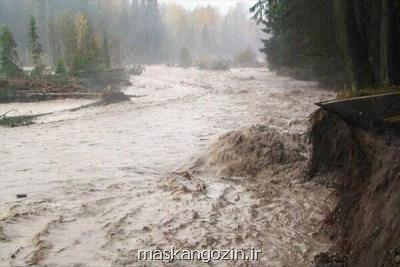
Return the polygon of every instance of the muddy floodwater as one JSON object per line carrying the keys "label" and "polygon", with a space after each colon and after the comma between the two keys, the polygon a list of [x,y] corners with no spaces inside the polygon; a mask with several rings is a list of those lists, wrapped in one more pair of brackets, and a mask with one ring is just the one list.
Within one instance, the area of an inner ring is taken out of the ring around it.
{"label": "muddy floodwater", "polygon": [[[211,172],[190,177],[175,175],[188,169],[222,134],[259,124],[276,129],[281,133],[304,133],[307,128],[307,116],[315,110],[313,103],[331,98],[331,93],[318,89],[316,84],[278,76],[264,69],[235,69],[225,72],[152,66],[141,76],[132,77],[132,86],[126,89],[127,94],[140,96],[130,102],[84,109],[73,112],[63,110],[84,104],[88,101],[65,100],[29,104],[17,103],[0,105],[0,114],[13,108],[24,114],[57,111],[53,114],[38,118],[33,126],[14,128],[0,128],[0,266],[42,265],[57,266],[206,266],[201,262],[153,262],[137,261],[137,249],[153,249],[174,247],[178,249],[246,249],[252,247],[262,250],[261,259],[257,261],[212,261],[210,266],[308,266],[314,254],[327,249],[330,245],[329,241],[318,233],[321,227],[320,223],[333,207],[327,199],[331,193],[328,189],[308,183],[293,182],[290,186],[278,187],[268,201],[252,193],[245,184],[246,178],[220,176]],[[17,199],[16,194],[27,194],[27,198]]]}

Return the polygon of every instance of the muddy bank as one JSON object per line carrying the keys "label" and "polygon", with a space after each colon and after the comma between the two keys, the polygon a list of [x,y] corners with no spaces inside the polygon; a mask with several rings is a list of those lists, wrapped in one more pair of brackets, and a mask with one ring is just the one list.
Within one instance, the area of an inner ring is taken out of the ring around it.
{"label": "muddy bank", "polygon": [[[337,233],[336,246],[331,252],[337,252],[349,266],[400,266],[400,214],[400,141],[397,136],[364,131],[347,124],[335,115],[322,111],[315,113],[311,138],[313,147],[309,178],[322,184],[332,186],[337,189],[339,197],[339,205],[327,219],[327,230]],[[320,266],[332,266],[324,264],[331,259],[328,255],[319,258]]]}

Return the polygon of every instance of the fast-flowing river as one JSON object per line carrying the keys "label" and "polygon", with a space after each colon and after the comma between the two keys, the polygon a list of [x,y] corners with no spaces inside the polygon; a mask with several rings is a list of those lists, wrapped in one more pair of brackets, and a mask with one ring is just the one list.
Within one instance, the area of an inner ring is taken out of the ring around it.
{"label": "fast-flowing river", "polygon": [[[205,265],[200,262],[153,262],[137,261],[137,249],[175,248],[180,249],[245,249],[251,247],[262,250],[261,259],[257,261],[212,261],[211,266],[308,266],[314,254],[329,247],[329,242],[318,234],[319,224],[332,206],[323,201],[331,194],[329,190],[315,185],[299,183],[289,188],[282,189],[278,197],[265,204],[240,183],[210,175],[196,178],[206,189],[202,191],[164,190],[174,181],[166,179],[171,173],[184,170],[224,133],[257,124],[264,124],[284,132],[305,132],[307,125],[307,116],[315,110],[313,103],[333,97],[331,93],[317,88],[316,84],[278,76],[264,69],[236,69],[222,72],[152,66],[141,76],[132,77],[132,86],[126,89],[126,93],[139,96],[127,102],[106,106],[88,108],[73,112],[62,110],[88,103],[87,101],[65,100],[27,104],[17,103],[0,105],[0,114],[14,108],[23,114],[57,111],[53,114],[38,118],[35,125],[16,128],[0,128],[0,266],[38,265],[57,266],[172,266]],[[27,194],[27,198],[17,199],[16,194]]]}

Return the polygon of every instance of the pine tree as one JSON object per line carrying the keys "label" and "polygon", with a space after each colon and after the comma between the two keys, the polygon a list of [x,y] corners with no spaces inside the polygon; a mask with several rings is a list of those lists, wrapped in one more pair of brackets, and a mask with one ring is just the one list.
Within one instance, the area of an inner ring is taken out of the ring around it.
{"label": "pine tree", "polygon": [[56,74],[61,75],[66,74],[67,71],[66,70],[65,65],[62,59],[59,59],[56,66],[55,73]]}
{"label": "pine tree", "polygon": [[18,59],[18,55],[16,49],[17,45],[11,32],[7,27],[0,25],[0,75],[9,76],[13,76],[18,74],[22,71],[17,63]]}
{"label": "pine tree", "polygon": [[58,23],[51,17],[49,21],[48,26],[49,30],[48,35],[49,48],[53,63],[55,66],[58,62],[58,59],[62,57],[60,43],[61,45],[60,38],[60,31]]}
{"label": "pine tree", "polygon": [[[345,78],[346,74],[346,61],[343,56],[342,47],[347,51],[348,45],[338,40],[342,39],[342,30],[338,31],[342,20],[341,16],[335,14],[333,6],[341,4],[342,0],[330,0],[326,1],[314,0],[284,0],[280,1],[268,0],[260,0],[249,10],[254,13],[253,18],[259,23],[263,23],[263,31],[271,36],[262,40],[264,46],[260,51],[266,54],[270,67],[275,68],[286,67],[296,69],[298,74],[301,74],[305,78],[315,78],[323,82],[342,85],[347,81],[350,86],[352,78]],[[356,69],[363,69],[367,64],[360,64]],[[351,24],[356,25],[365,19],[361,19]],[[344,18],[344,24],[350,21]],[[351,38],[356,37],[352,33]],[[344,0],[344,2],[354,2]],[[372,27],[368,24],[367,28]]]}
{"label": "pine tree", "polygon": [[208,53],[209,51],[210,44],[211,40],[210,41],[210,36],[207,23],[203,26],[202,33],[202,43],[204,51]]}
{"label": "pine tree", "polygon": [[37,33],[37,25],[35,17],[31,16],[30,20],[29,31],[29,44],[30,52],[32,57],[32,61],[34,66],[33,74],[38,75],[43,71],[43,66],[41,60],[42,47],[39,41],[39,37]]}
{"label": "pine tree", "polygon": [[161,38],[163,34],[161,17],[158,4],[158,0],[148,0],[145,2],[144,17],[144,34],[145,44],[144,49],[148,62],[152,63],[156,63],[160,62],[161,58],[161,51],[162,49]]}
{"label": "pine tree", "polygon": [[70,72],[74,72],[74,64],[77,52],[77,43],[76,30],[75,23],[72,17],[68,14],[66,14],[63,18],[61,24],[61,35],[63,50],[63,56],[65,60],[65,67],[66,65],[68,71]]}
{"label": "pine tree", "polygon": [[111,60],[110,56],[109,49],[108,39],[106,33],[104,33],[102,48],[102,63],[106,69],[111,67]]}

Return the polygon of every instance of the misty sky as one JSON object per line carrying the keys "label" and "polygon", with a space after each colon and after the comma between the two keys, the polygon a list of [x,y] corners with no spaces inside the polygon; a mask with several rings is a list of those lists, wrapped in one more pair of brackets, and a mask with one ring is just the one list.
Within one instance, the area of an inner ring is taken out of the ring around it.
{"label": "misty sky", "polygon": [[161,4],[162,2],[168,3],[178,3],[189,9],[193,9],[197,6],[205,6],[209,5],[213,6],[218,7],[223,14],[225,14],[229,9],[231,7],[236,4],[240,2],[245,4],[245,5],[249,7],[254,4],[257,0],[159,0]]}

